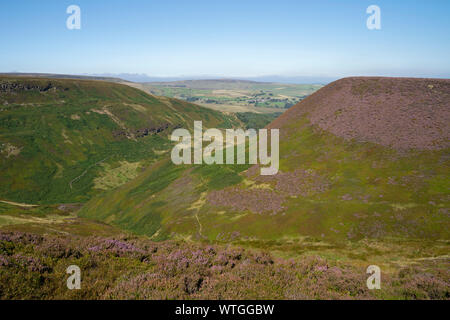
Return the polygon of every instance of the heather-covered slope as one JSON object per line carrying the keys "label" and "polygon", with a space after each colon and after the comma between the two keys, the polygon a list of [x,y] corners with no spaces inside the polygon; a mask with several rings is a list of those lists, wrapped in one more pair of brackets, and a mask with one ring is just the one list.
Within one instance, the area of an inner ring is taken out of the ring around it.
{"label": "heather-covered slope", "polygon": [[260,176],[257,166],[195,166],[177,167],[165,160],[151,167],[138,178],[103,196],[92,199],[79,213],[83,216],[109,222],[135,232],[152,236],[156,239],[186,237],[215,240],[284,240],[309,237],[332,240],[355,240],[363,238],[406,238],[449,239],[449,161],[448,144],[449,80],[376,78],[347,78],[330,84],[304,100],[268,126],[280,129],[280,172],[274,176]]}
{"label": "heather-covered slope", "polygon": [[[67,235],[42,235],[19,232],[0,232],[0,299],[449,299],[449,272],[448,263],[437,264],[427,260],[421,261],[413,267],[402,267],[396,272],[383,274],[382,290],[368,290],[366,284],[365,266],[327,259],[310,254],[296,260],[276,257],[267,252],[220,245],[210,245],[188,242],[153,242],[146,239],[121,235],[97,237],[83,237]],[[78,265],[82,271],[81,290],[68,290],[65,284],[68,276],[65,269],[70,265]]]}
{"label": "heather-covered slope", "polygon": [[[291,109],[272,123],[270,127],[281,128],[293,121],[300,118],[304,113],[308,113],[308,118],[312,124],[337,136],[349,140],[354,139],[361,142],[370,142],[396,149],[437,150],[450,147],[450,79],[381,78],[377,77],[357,77],[342,79],[332,83],[308,98],[296,107]],[[289,135],[288,131],[284,131],[284,135]]]}
{"label": "heather-covered slope", "polygon": [[116,187],[137,176],[141,170],[165,154],[170,148],[167,137],[176,126],[191,127],[194,120],[203,120],[205,125],[210,127],[233,126],[239,120],[180,100],[152,96],[134,88],[119,84],[97,81],[66,79],[54,79],[2,76],[0,80],[0,199],[26,203],[50,203],[83,202],[89,199],[93,194]]}

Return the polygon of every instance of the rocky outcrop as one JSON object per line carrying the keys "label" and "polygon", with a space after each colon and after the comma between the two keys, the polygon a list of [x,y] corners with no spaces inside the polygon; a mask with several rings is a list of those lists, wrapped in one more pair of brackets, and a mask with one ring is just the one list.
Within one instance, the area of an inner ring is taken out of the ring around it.
{"label": "rocky outcrop", "polygon": [[3,93],[14,93],[24,91],[29,91],[33,90],[41,92],[46,92],[50,90],[55,90],[61,89],[65,91],[70,90],[67,88],[60,88],[56,86],[51,82],[49,82],[43,85],[41,84],[35,84],[23,82],[4,82],[0,83],[0,92]]}
{"label": "rocky outcrop", "polygon": [[[168,123],[165,123],[160,125],[156,126],[142,128],[131,131],[131,135],[136,138],[142,138],[146,136],[157,134],[166,130],[170,127]],[[130,136],[130,132],[126,130],[117,130],[113,132],[113,136],[116,138],[127,138]]]}

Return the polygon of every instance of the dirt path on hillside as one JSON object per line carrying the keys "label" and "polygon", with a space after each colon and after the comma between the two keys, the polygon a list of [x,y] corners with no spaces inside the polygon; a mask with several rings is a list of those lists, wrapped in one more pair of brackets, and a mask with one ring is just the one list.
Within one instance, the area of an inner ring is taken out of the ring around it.
{"label": "dirt path on hillside", "polygon": [[197,220],[199,227],[199,232],[198,230],[200,237],[204,237],[202,234],[202,226],[199,219],[198,214],[198,210],[195,214],[195,216]]}
{"label": "dirt path on hillside", "polygon": [[195,214],[194,215],[196,219],[199,226],[199,228],[198,232],[200,237],[206,239],[207,237],[202,234],[202,225],[199,218],[198,214],[201,208],[202,208],[206,201],[206,197],[207,193],[205,192],[203,192],[200,196],[200,198],[190,206],[188,210],[195,210]]}
{"label": "dirt path on hillside", "polygon": [[0,202],[16,206],[25,207],[38,207],[38,205],[30,204],[20,203],[11,201],[1,200],[0,201]]}
{"label": "dirt path on hillside", "polygon": [[103,162],[112,156],[109,156],[101,160],[90,166],[80,175],[73,179],[69,182],[69,186],[71,190],[73,189],[72,184],[83,177],[87,172],[89,169]]}

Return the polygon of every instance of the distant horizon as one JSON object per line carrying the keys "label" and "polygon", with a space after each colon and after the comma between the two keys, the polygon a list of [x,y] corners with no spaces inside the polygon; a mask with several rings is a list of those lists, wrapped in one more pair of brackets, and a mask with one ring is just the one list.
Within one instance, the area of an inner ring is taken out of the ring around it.
{"label": "distant horizon", "polygon": [[62,73],[40,72],[28,72],[18,71],[4,72],[0,71],[0,74],[30,75],[69,76],[94,77],[109,78],[115,78],[127,81],[139,83],[152,82],[166,82],[206,80],[231,80],[246,81],[288,84],[327,84],[340,79],[350,77],[383,77],[406,78],[423,78],[450,79],[450,76],[427,76],[421,75],[417,76],[403,75],[350,75],[338,77],[302,76],[265,75],[261,76],[231,76],[209,75],[191,75],[167,76],[149,75],[145,73],[97,73],[93,74],[87,73]]}

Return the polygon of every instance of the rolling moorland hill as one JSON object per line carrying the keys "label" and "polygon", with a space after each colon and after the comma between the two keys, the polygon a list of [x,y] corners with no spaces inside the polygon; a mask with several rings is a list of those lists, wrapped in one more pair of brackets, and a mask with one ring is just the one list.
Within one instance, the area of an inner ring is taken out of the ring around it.
{"label": "rolling moorland hill", "polygon": [[[304,113],[308,113],[308,118],[312,124],[339,137],[349,140],[354,139],[361,142],[370,142],[396,149],[438,150],[450,147],[450,80],[446,79],[383,78],[359,77],[361,78],[348,78],[332,83],[312,96],[298,107],[294,108],[273,122],[270,127],[277,128],[282,128],[293,119],[300,119]],[[284,130],[284,134],[289,136],[289,131]]]}
{"label": "rolling moorland hill", "polygon": [[160,160],[134,180],[88,202],[80,211],[81,216],[108,222],[139,234],[144,234],[160,240],[170,238],[204,239],[222,241],[290,240],[306,237],[331,241],[398,238],[407,239],[449,239],[449,163],[448,140],[449,134],[450,80],[375,78],[346,78],[330,84],[299,103],[270,124],[269,128],[280,128],[280,172],[273,176],[260,176],[258,166],[239,165],[209,166],[175,166],[168,160]]}
{"label": "rolling moorland hill", "polygon": [[191,128],[194,120],[203,120],[206,127],[231,127],[242,124],[238,119],[179,100],[152,96],[134,88],[120,84],[98,81],[70,79],[54,79],[2,76],[0,80],[0,199],[24,203],[45,204],[84,202],[94,194],[113,188],[137,176],[140,171],[170,150],[168,136],[176,126]]}

